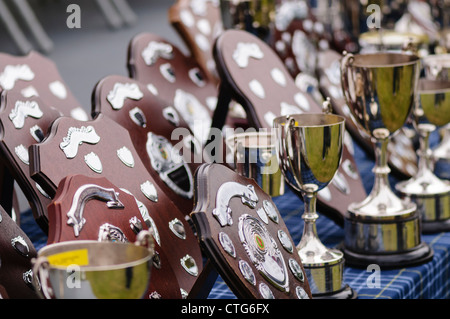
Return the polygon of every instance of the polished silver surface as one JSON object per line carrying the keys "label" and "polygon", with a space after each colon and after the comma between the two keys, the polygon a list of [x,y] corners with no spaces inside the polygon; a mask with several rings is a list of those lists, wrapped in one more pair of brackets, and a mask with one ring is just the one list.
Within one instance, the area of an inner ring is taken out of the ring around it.
{"label": "polished silver surface", "polygon": [[396,188],[402,196],[409,198],[416,203],[424,223],[442,221],[444,221],[450,218],[450,181],[441,179],[433,173],[434,166],[432,152],[429,142],[430,135],[439,127],[442,127],[450,123],[450,82],[446,81],[422,79],[419,83],[418,94],[418,99],[414,114],[415,125],[420,141],[418,173],[407,181],[403,181],[397,184]]}
{"label": "polished silver surface", "polygon": [[413,54],[377,52],[372,54],[345,55],[341,62],[341,71],[343,92],[352,114],[361,132],[371,137],[375,145],[375,166],[373,170],[375,177],[373,188],[367,198],[361,202],[350,204],[344,220],[345,238],[343,250],[346,255],[347,262],[353,265],[366,266],[374,262],[381,267],[400,267],[429,260],[433,254],[432,249],[421,241],[420,215],[416,204],[410,200],[401,198],[393,192],[388,178],[390,170],[387,164],[387,151],[389,139],[403,126],[414,108],[419,74],[419,58]]}
{"label": "polished silver surface", "polygon": [[343,138],[345,131],[345,118],[336,115],[320,114],[298,114],[278,117],[274,121],[275,134],[277,139],[277,150],[280,168],[284,175],[286,182],[295,190],[298,195],[302,195],[305,205],[305,209],[302,217],[304,221],[304,228],[301,240],[297,247],[298,252],[310,282],[311,291],[313,295],[332,294],[340,291],[343,287],[343,253],[339,250],[327,248],[320,240],[317,234],[316,223],[318,216],[316,209],[317,193],[328,185],[333,179],[340,164],[343,150]]}
{"label": "polished silver surface", "polygon": [[79,128],[75,127],[70,127],[68,130],[67,136],[63,138],[63,140],[60,144],[60,148],[65,154],[68,159],[71,159],[77,156],[79,146],[83,144],[83,143],[96,144],[100,141],[100,136],[96,132],[94,126],[83,126]]}
{"label": "polished silver surface", "polygon": [[273,197],[283,195],[285,190],[284,178],[279,168],[278,161],[276,153],[274,137],[272,133],[268,131],[261,131],[259,132],[252,132],[238,133],[231,136],[226,139],[227,145],[231,150],[234,159],[235,171],[242,176],[249,178],[253,178],[266,193]]}
{"label": "polished silver surface", "polygon": [[120,201],[116,192],[113,188],[106,188],[93,184],[86,184],[77,189],[74,195],[72,200],[72,204],[69,210],[66,214],[67,218],[67,224],[73,227],[75,237],[78,237],[83,227],[87,221],[84,216],[84,211],[86,203],[93,198],[101,200],[107,203],[104,205],[110,209],[120,209],[124,208],[123,204]]}
{"label": "polished silver surface", "polygon": [[419,58],[413,55],[398,53],[375,53],[355,55],[348,54],[341,60],[341,71],[343,91],[348,105],[355,120],[362,133],[370,136],[376,145],[375,151],[376,161],[374,169],[375,177],[374,185],[368,197],[360,203],[352,203],[349,208],[350,213],[375,216],[394,215],[400,215],[416,210],[415,204],[401,200],[391,189],[388,179],[390,169],[387,164],[387,147],[390,137],[404,125],[414,105],[417,82],[419,74]]}
{"label": "polished silver surface", "polygon": [[[450,180],[450,124],[446,124],[441,130],[442,137],[439,145],[436,146],[433,150],[433,157],[435,161],[435,172],[439,177]],[[424,68],[425,78],[435,80],[439,80],[450,81],[450,54],[437,54],[431,55],[423,59],[422,63]]]}
{"label": "polished silver surface", "polygon": [[147,135],[146,150],[153,168],[159,175],[162,180],[177,194],[185,198],[192,198],[194,190],[193,175],[190,168],[187,164],[183,157],[175,147],[165,138],[149,132]]}
{"label": "polished silver surface", "polygon": [[138,299],[143,297],[147,289],[150,279],[153,254],[153,242],[150,235],[146,230],[138,235],[136,244],[115,242],[81,241],[70,241],[47,245],[38,252],[37,258],[33,260],[33,284],[42,298],[49,299]]}
{"label": "polished silver surface", "polygon": [[273,32],[275,20],[276,6],[277,1],[273,0],[262,1],[246,0],[220,0],[220,4],[221,16],[224,29],[235,29],[244,30],[256,35],[264,41],[270,41]]}
{"label": "polished silver surface", "polygon": [[258,196],[257,196],[253,185],[243,185],[239,183],[235,182],[226,182],[220,186],[216,196],[216,205],[212,213],[222,227],[227,226],[231,226],[233,223],[232,211],[229,205],[230,201],[233,197],[240,197],[243,204],[251,208],[255,208],[256,204],[259,200]]}
{"label": "polished silver surface", "polygon": [[285,261],[281,252],[278,248],[275,240],[268,231],[267,229],[258,219],[246,214],[240,216],[238,228],[240,240],[252,263],[268,282],[279,290],[285,292],[289,292],[289,278]]}

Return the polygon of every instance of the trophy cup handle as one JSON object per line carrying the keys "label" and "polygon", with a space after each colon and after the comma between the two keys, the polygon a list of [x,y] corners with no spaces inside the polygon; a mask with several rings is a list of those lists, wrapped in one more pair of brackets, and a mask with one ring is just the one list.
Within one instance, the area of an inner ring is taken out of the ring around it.
{"label": "trophy cup handle", "polygon": [[53,299],[55,298],[54,294],[53,289],[50,284],[49,277],[49,271],[50,265],[46,257],[40,257],[32,259],[33,265],[33,285],[38,296],[42,299]]}
{"label": "trophy cup handle", "polygon": [[[344,55],[341,61],[341,80],[343,92],[348,104],[352,101],[349,91],[349,87],[348,70],[349,66],[353,63],[354,59],[354,55],[345,51],[344,50],[343,55]],[[352,79],[352,82],[354,82],[354,79]]]}

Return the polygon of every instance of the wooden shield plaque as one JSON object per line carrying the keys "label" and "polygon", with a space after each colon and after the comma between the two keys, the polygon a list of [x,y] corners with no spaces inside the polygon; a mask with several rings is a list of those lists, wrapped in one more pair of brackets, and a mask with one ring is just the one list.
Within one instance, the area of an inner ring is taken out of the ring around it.
{"label": "wooden shield plaque", "polygon": [[[346,103],[345,98],[342,92],[340,64],[343,55],[331,50],[318,52],[318,58],[317,71],[319,79],[319,87],[324,96],[329,97],[334,112],[346,118],[346,127],[348,131],[352,136],[364,149],[368,154],[374,157],[374,145],[369,136],[359,130],[348,106]],[[412,140],[406,136],[404,130],[400,130],[391,139],[388,145],[388,162],[394,173],[400,174],[398,176],[409,178],[417,173],[417,157]]]}
{"label": "wooden shield plaque", "polygon": [[54,62],[37,52],[31,51],[27,56],[15,56],[4,53],[0,53],[0,90],[5,90],[10,91],[12,90],[20,92],[24,97],[35,97],[37,96],[49,106],[58,109],[63,115],[84,121],[89,119],[88,115],[75,97],[62,78]]}
{"label": "wooden shield plaque", "polygon": [[181,38],[189,49],[191,56],[195,59],[206,75],[212,83],[218,83],[220,77],[218,77],[212,52],[212,48],[216,38],[223,32],[223,27],[219,1],[204,1],[182,0],[177,0],[175,4],[170,7],[168,15],[170,22]]}
{"label": "wooden shield plaque", "polygon": [[[215,46],[215,57],[222,80],[221,90],[227,93],[220,96],[227,96],[236,100],[245,108],[250,125],[256,128],[272,128],[274,117],[298,113],[321,112],[322,108],[311,96],[297,87],[289,73],[273,50],[258,38],[246,32],[235,30],[229,30],[219,37]],[[346,137],[341,166],[331,184],[318,194],[318,208],[324,214],[335,220],[339,225],[343,225],[343,219],[349,204],[356,201],[362,201],[366,195],[352,152],[352,141]],[[228,100],[224,99],[219,103],[214,116],[214,123],[218,123],[220,128],[227,111]]]}
{"label": "wooden shield plaque", "polygon": [[9,299],[37,299],[38,297],[34,289],[32,282],[32,267],[31,260],[36,257],[36,251],[31,241],[25,233],[0,206],[0,285],[3,286],[5,294]]}
{"label": "wooden shield plaque", "polygon": [[[48,207],[49,225],[49,234],[47,243],[50,244],[67,241],[82,240],[110,241],[115,242],[135,242],[138,233],[143,230],[151,230],[152,225],[141,212],[135,197],[114,185],[105,178],[91,178],[81,175],[72,175],[63,179],[59,184],[56,195]],[[170,266],[167,260],[162,260],[163,256],[158,253],[161,248],[156,244],[155,249],[158,255],[154,262],[150,284],[144,298],[180,298],[181,293],[177,283],[173,282],[174,274],[170,272]],[[163,272],[158,264],[165,264]],[[174,285],[169,289],[168,285]]]}
{"label": "wooden shield plaque", "polygon": [[95,86],[93,97],[93,116],[100,114],[107,116],[127,129],[130,135],[136,150],[142,161],[155,180],[160,181],[159,185],[163,191],[180,209],[186,216],[191,213],[193,205],[193,176],[198,166],[204,162],[201,143],[194,137],[188,125],[180,114],[174,107],[157,97],[143,84],[135,80],[121,76],[106,76]]}
{"label": "wooden shield plaque", "polygon": [[209,81],[193,58],[187,57],[173,44],[161,37],[150,33],[143,33],[134,37],[130,43],[128,54],[128,64],[130,77],[143,83],[155,92],[157,96],[171,104],[182,116],[196,136],[202,143],[207,139],[211,125],[212,115],[217,103],[217,89],[215,84]]}
{"label": "wooden shield plaque", "polygon": [[9,172],[22,190],[28,201],[32,210],[34,218],[41,229],[46,233],[48,232],[48,224],[47,207],[51,199],[38,183],[31,178],[30,174],[29,163],[30,163],[28,149],[30,145],[42,142],[46,135],[52,122],[56,119],[61,116],[60,112],[53,108],[48,107],[40,98],[36,97],[25,98],[23,95],[15,91],[4,91],[1,96],[0,111],[0,150],[6,166]]}
{"label": "wooden shield plaque", "polygon": [[[104,177],[121,189],[130,192],[138,201],[146,220],[153,224],[155,242],[160,246],[160,255],[168,260],[167,264],[160,264],[163,271],[165,266],[172,268],[176,276],[176,282],[188,295],[202,270],[202,257],[198,241],[181,211],[173,203],[161,189],[143,164],[135,149],[129,133],[125,128],[111,119],[100,114],[95,120],[84,122],[66,117],[59,118],[53,124],[47,138],[43,143],[32,145],[30,149],[30,168],[31,176],[53,197],[61,180],[69,175],[84,175],[88,177]],[[167,278],[171,290],[170,282],[174,278]]]}
{"label": "wooden shield plaque", "polygon": [[280,214],[270,196],[263,192],[254,180],[243,177],[224,166],[219,164],[205,164],[197,171],[196,180],[196,203],[192,216],[198,230],[202,246],[214,263],[219,273],[238,298],[276,299],[283,298],[310,299],[311,295],[309,284],[296,248]]}

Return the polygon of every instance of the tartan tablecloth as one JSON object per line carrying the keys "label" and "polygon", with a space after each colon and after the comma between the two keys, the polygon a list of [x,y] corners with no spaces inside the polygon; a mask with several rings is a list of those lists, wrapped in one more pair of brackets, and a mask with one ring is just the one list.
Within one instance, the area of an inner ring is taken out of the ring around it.
{"label": "tartan tablecloth", "polygon": [[[348,267],[344,268],[344,282],[356,291],[359,299],[445,299],[450,297],[450,260],[449,256],[450,242],[450,232],[448,233],[438,233],[430,235],[422,235],[422,240],[430,245],[434,251],[433,259],[429,262],[415,267],[401,268],[393,270],[382,270],[379,274],[379,286],[373,280],[372,271]],[[293,239],[296,243],[300,240],[303,229],[303,221],[301,217],[303,210],[303,201],[288,189],[284,195],[273,199],[284,219]],[[320,216],[317,222],[318,236],[327,247],[336,247],[343,242],[344,230],[330,219],[318,212]],[[373,160],[369,159],[363,150],[355,142],[354,147],[354,154],[366,191],[369,192],[373,184],[374,177],[372,171],[374,164]],[[46,244],[47,237],[37,226],[30,211],[22,212],[21,223],[22,227],[38,250]],[[208,297],[210,299],[235,299],[235,296],[219,275]],[[394,176],[389,176],[392,185],[397,182]]]}
{"label": "tartan tablecloth", "polygon": [[[422,235],[422,240],[430,245],[434,251],[433,259],[429,262],[419,266],[389,270],[382,270],[378,274],[379,283],[375,281],[372,270],[344,267],[344,282],[356,291],[359,299],[446,299],[450,297],[450,260],[449,256],[450,242],[450,232],[426,235]],[[301,217],[303,210],[303,202],[289,189],[284,195],[273,199],[287,226],[295,243],[300,241],[303,230],[303,221]],[[344,229],[318,211],[317,229],[320,240],[328,247],[336,248],[344,241]],[[374,164],[373,160],[369,159],[363,150],[355,142],[354,147],[354,154],[367,194],[371,190],[374,178],[372,171]],[[231,299],[235,297],[221,277],[219,276],[209,295],[210,299]],[[389,177],[392,186],[399,181],[393,176]]]}

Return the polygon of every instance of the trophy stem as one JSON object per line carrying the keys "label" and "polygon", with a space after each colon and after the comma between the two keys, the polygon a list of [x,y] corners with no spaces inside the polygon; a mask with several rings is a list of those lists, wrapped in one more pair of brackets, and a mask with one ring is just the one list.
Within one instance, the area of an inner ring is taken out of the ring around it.
{"label": "trophy stem", "polygon": [[426,124],[424,125],[419,125],[419,136],[420,148],[418,152],[418,159],[419,157],[418,166],[418,176],[425,174],[427,172],[432,172],[433,168],[432,151],[430,145],[430,134],[435,130],[435,126],[431,124]]}
{"label": "trophy stem", "polygon": [[[311,193],[303,192],[304,206],[304,212],[302,218],[304,221],[304,229],[302,237],[300,242],[297,248],[299,251],[309,243],[314,242],[321,245],[317,232],[316,223],[317,218],[319,217],[316,211],[316,202],[317,198],[316,194],[312,192]],[[323,249],[327,249],[324,246]],[[308,255],[308,253],[305,254]]]}
{"label": "trophy stem", "polygon": [[388,136],[384,135],[376,138],[375,149],[375,165],[373,171],[375,175],[375,179],[373,188],[372,193],[379,193],[382,189],[386,189],[386,188],[390,189],[390,185],[389,183],[388,176],[391,170],[388,165],[387,147],[389,140]]}

